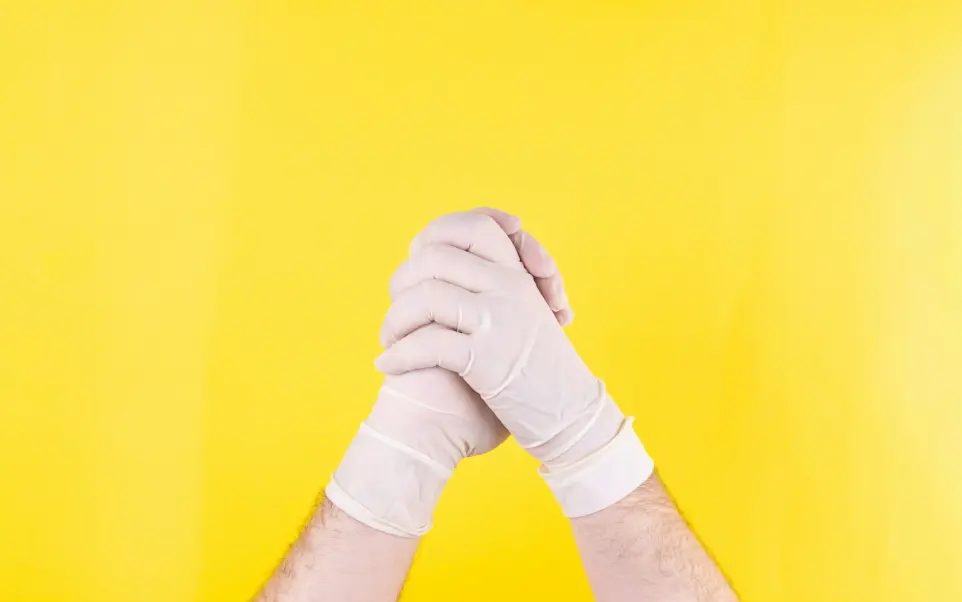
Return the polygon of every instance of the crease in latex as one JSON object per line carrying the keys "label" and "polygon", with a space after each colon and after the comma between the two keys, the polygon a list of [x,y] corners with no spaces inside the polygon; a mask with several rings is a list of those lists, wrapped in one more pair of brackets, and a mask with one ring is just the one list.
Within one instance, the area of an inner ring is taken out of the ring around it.
{"label": "crease in latex", "polygon": [[425,535],[432,527],[431,521],[415,530],[408,530],[390,521],[383,519],[353,497],[340,485],[332,474],[332,476],[325,493],[329,501],[356,520],[378,530],[398,537],[413,538]]}
{"label": "crease in latex", "polygon": [[396,398],[404,401],[421,409],[438,414],[448,416],[461,417],[461,414],[454,412],[446,412],[436,408],[427,405],[422,402],[391,387],[385,384],[381,387],[382,392],[388,393]]}
{"label": "crease in latex", "polygon": [[522,352],[514,362],[509,372],[504,381],[491,392],[481,395],[482,399],[486,402],[491,400],[503,391],[520,375],[530,358],[534,346],[537,339],[537,335],[541,324],[537,324],[535,328],[530,334]]}
{"label": "crease in latex", "polygon": [[586,467],[594,464],[617,448],[620,441],[624,438],[631,435],[628,431],[633,430],[634,416],[627,416],[622,421],[618,431],[613,439],[597,450],[577,461],[569,465],[552,469],[543,466],[538,469],[542,475],[551,475],[554,479],[569,478],[576,474],[581,470]]}
{"label": "crease in latex", "polygon": [[542,460],[542,462],[551,462],[570,450],[580,442],[597,422],[604,411],[607,399],[606,390],[603,381],[598,380],[598,393],[584,411],[578,414],[546,438],[521,446],[529,451],[549,444],[578,422],[587,417],[589,421],[557,451]]}
{"label": "crease in latex", "polygon": [[[603,395],[598,398],[592,411],[583,413],[570,422],[566,427],[562,429],[553,437],[541,443],[541,445],[546,445],[562,434],[569,427],[577,423],[583,416],[588,415],[588,422],[558,450],[542,459],[542,463],[548,463],[556,460],[572,449],[585,438],[588,433],[595,425],[603,413],[605,408],[605,396]],[[530,451],[539,445],[531,445],[524,448]]]}
{"label": "crease in latex", "polygon": [[359,431],[417,460],[431,468],[437,475],[447,480],[452,476],[453,472],[444,466],[422,453],[399,442],[377,431],[365,423],[362,423]]}
{"label": "crease in latex", "polygon": [[469,347],[467,350],[468,356],[468,360],[465,367],[462,371],[458,372],[458,375],[463,378],[469,374],[475,360],[475,354],[473,348]]}

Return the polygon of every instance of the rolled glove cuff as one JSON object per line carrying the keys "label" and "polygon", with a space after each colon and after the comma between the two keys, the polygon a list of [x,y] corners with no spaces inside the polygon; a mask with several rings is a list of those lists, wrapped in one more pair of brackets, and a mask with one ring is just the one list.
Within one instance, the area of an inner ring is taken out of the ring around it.
{"label": "rolled glove cuff", "polygon": [[542,466],[539,472],[555,496],[565,515],[570,518],[585,516],[602,510],[618,502],[645,482],[654,471],[654,464],[632,427],[633,417],[627,417],[623,422],[616,435],[603,447],[575,463],[560,467],[549,468]]}
{"label": "rolled glove cuff", "polygon": [[449,469],[421,453],[388,437],[363,423],[324,492],[328,500],[354,519],[372,528],[395,536],[412,538],[424,535],[431,529],[433,511],[451,473]]}

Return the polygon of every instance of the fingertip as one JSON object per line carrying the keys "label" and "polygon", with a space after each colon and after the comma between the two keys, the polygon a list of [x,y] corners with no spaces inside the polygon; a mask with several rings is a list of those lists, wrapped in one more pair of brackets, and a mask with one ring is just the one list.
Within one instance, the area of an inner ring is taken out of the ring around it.
{"label": "fingertip", "polygon": [[390,360],[387,349],[379,355],[374,361],[374,365],[377,370],[382,373],[386,375],[392,374]]}
{"label": "fingertip", "polygon": [[563,327],[567,327],[573,322],[574,318],[574,311],[569,307],[567,307],[555,312],[555,315],[559,323]]}

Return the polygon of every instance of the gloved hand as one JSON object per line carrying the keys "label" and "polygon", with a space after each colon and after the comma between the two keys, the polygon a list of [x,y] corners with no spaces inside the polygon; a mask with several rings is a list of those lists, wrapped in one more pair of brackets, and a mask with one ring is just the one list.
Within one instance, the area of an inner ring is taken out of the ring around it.
{"label": "gloved hand", "polygon": [[391,279],[392,304],[382,327],[381,338],[386,350],[376,361],[377,368],[386,374],[403,374],[413,370],[440,367],[457,373],[476,391],[521,445],[543,464],[541,472],[568,517],[588,515],[617,502],[644,482],[653,471],[653,465],[631,425],[571,345],[532,276],[511,261],[503,234],[492,232],[476,233],[470,244],[451,244],[450,240],[463,240],[458,219],[436,222],[415,239],[411,257],[400,266]]}
{"label": "gloved hand", "polygon": [[[461,459],[493,450],[507,437],[507,431],[471,388],[457,375],[442,368],[428,368],[386,377],[372,411],[355,437],[326,489],[327,498],[353,518],[376,529],[399,536],[410,537],[422,535],[430,529],[433,510],[448,479]],[[494,209],[479,209],[474,212],[448,215],[432,222],[412,245],[412,252],[417,252],[421,245],[441,242],[473,250],[522,272],[526,269],[536,276],[546,294],[541,303],[551,302],[557,310],[557,321],[569,322],[572,316],[554,261],[535,240],[521,231],[519,218]],[[425,330],[444,328],[435,324],[425,326]]]}

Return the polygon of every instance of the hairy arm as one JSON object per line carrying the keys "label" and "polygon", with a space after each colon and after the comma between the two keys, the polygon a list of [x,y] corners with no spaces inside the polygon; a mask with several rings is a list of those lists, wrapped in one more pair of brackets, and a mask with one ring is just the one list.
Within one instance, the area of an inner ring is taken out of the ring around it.
{"label": "hairy arm", "polygon": [[[291,550],[254,602],[305,602],[319,600],[343,602],[389,602],[397,599],[421,536],[431,528],[433,509],[450,475],[465,456],[483,454],[500,445],[508,433],[479,397],[458,375],[438,367],[386,377],[373,409],[349,447],[326,489],[326,497]],[[475,251],[508,264],[520,264],[534,279],[558,323],[567,324],[573,318],[557,267],[541,245],[521,229],[521,219],[499,210],[483,207],[474,212],[448,215],[433,221],[412,244],[412,252],[424,244],[443,244]]]}
{"label": "hairy arm", "polygon": [[335,600],[339,602],[382,602],[397,600],[420,539],[398,537],[381,532],[356,521],[325,499],[321,503],[305,529],[280,566],[256,598],[254,602],[306,602]]}
{"label": "hairy arm", "polygon": [[598,602],[734,602],[738,599],[720,571],[682,518],[656,473],[636,490],[621,501],[597,513],[571,520],[574,536],[595,597]]}

